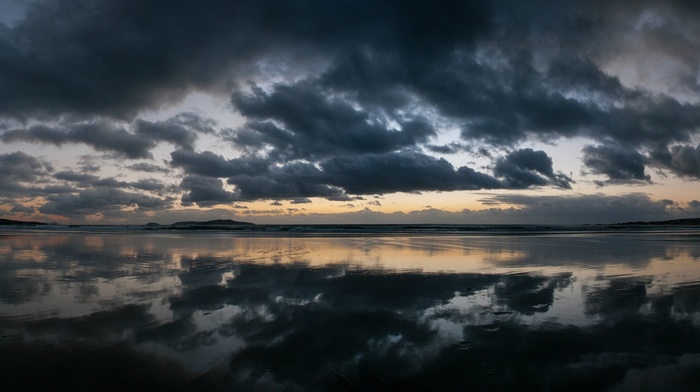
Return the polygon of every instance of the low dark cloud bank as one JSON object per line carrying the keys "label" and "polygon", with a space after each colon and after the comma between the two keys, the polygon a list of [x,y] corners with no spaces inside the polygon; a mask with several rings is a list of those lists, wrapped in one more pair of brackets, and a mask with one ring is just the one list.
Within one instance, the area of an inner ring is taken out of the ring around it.
{"label": "low dark cloud bank", "polygon": [[[553,141],[580,136],[594,143],[583,150],[584,173],[606,177],[597,184],[650,183],[650,167],[694,179],[700,178],[697,141],[700,107],[693,100],[699,90],[695,58],[700,42],[691,32],[700,10],[694,3],[681,1],[524,3],[517,1],[448,1],[435,4],[425,1],[253,1],[222,2],[88,0],[28,2],[22,19],[0,27],[0,130],[3,143],[26,142],[56,145],[83,144],[121,159],[153,159],[153,150],[164,142],[173,147],[170,166],[182,170],[182,202],[204,205],[261,199],[286,200],[315,197],[347,201],[354,195],[406,192],[552,187],[571,189],[572,179],[558,170],[547,153],[521,147],[526,140]],[[162,122],[142,119],[142,114],[179,102],[192,92],[203,92],[225,99],[245,119],[241,125],[217,124],[206,116],[182,113]],[[633,60],[646,53],[660,54],[674,66],[673,71],[653,70],[670,86],[668,91],[627,85],[606,71],[622,54]],[[435,154],[468,154],[493,160],[487,168],[457,167]],[[223,139],[232,159],[195,147],[201,133]],[[446,128],[458,131],[461,140],[440,146],[435,140]],[[157,172],[167,169],[142,162],[131,165],[134,171]]]}

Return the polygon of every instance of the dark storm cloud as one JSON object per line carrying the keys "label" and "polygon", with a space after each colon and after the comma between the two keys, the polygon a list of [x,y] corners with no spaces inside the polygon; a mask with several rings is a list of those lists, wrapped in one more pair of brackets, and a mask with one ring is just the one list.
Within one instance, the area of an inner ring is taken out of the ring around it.
{"label": "dark storm cloud", "polygon": [[52,195],[47,197],[47,202],[39,208],[40,213],[53,214],[71,217],[83,217],[98,212],[109,218],[121,218],[128,215],[124,208],[134,208],[139,211],[159,210],[172,207],[172,198],[153,197],[138,193],[123,191],[119,189],[106,187],[97,187],[93,189],[85,189],[73,194]]}
{"label": "dark storm cloud", "polygon": [[[171,102],[194,90],[217,90],[243,77],[253,79],[258,73],[277,66],[297,73],[304,59],[322,59],[332,65],[318,78],[277,88],[267,96],[233,96],[238,108],[258,121],[276,119],[303,125],[290,109],[295,108],[325,121],[336,118],[323,113],[329,108],[339,109],[338,117],[358,115],[346,109],[350,102],[392,113],[411,104],[413,96],[462,124],[465,139],[477,138],[493,142],[515,142],[531,131],[544,137],[605,134],[642,143],[653,139],[684,140],[697,124],[696,107],[622,86],[617,79],[604,73],[595,61],[614,50],[644,11],[657,12],[664,21],[673,19],[679,6],[650,2],[641,5],[569,2],[561,5],[534,4],[526,8],[516,2],[447,1],[436,7],[423,1],[398,2],[344,1],[320,4],[305,2],[199,2],[196,7],[181,1],[169,2],[167,7],[135,1],[39,2],[29,4],[25,20],[3,32],[0,41],[4,49],[0,69],[6,96],[0,111],[10,116],[70,113],[122,116]],[[642,39],[654,44],[664,34],[677,42],[668,23],[645,23]],[[694,43],[664,46],[680,61],[693,51]],[[364,132],[366,125],[350,131]],[[664,137],[653,131],[664,129]]]}
{"label": "dark storm cloud", "polygon": [[[324,2],[292,1],[185,2],[156,2],[104,0],[74,1],[29,2],[24,19],[0,29],[0,119],[32,125],[3,132],[2,142],[25,141],[61,145],[78,143],[128,159],[148,159],[161,141],[175,145],[171,165],[184,171],[185,202],[322,197],[347,200],[351,194],[492,189],[521,189],[536,186],[571,188],[572,179],[557,171],[546,153],[518,148],[526,140],[555,141],[562,138],[584,137],[601,146],[585,149],[585,164],[594,174],[607,176],[610,182],[649,182],[644,166],[654,164],[682,176],[698,177],[697,150],[684,145],[692,142],[700,124],[700,108],[694,100],[671,97],[672,91],[698,92],[696,52],[700,45],[691,27],[699,11],[680,2],[578,2],[522,4],[516,1],[446,1],[437,6],[421,0],[377,2],[363,0]],[[195,152],[199,134],[215,134],[213,121],[190,112],[162,121],[147,121],[136,116],[178,102],[192,92],[226,96],[245,122],[221,133],[240,155],[233,159],[211,152]],[[670,71],[652,70],[676,83],[678,88],[656,91],[626,84],[609,72],[623,55],[642,56],[640,47],[678,65]],[[483,147],[514,152],[491,160],[491,172],[480,173],[419,152],[485,156]],[[462,141],[438,145],[437,137],[446,130],[459,132]],[[236,189],[234,197],[211,179],[224,178]],[[640,151],[654,151],[652,160],[641,159]],[[134,170],[158,170],[140,163]]]}
{"label": "dark storm cloud", "polygon": [[445,160],[414,152],[402,152],[400,153],[333,158],[321,163],[324,172],[334,184],[341,187],[351,194],[378,194],[396,192],[404,192],[438,190],[442,191],[462,189],[487,189],[502,188],[501,183],[491,176],[477,172],[467,167],[454,168],[450,163]]}
{"label": "dark storm cloud", "polygon": [[527,149],[516,151],[498,160],[494,171],[495,177],[475,171],[467,166],[455,168],[445,160],[414,152],[404,152],[392,154],[334,158],[322,163],[323,172],[329,176],[331,182],[352,194],[376,194],[396,192],[495,189],[515,189],[549,185],[570,189],[570,179],[562,174],[553,172],[551,159],[544,152]]}
{"label": "dark storm cloud", "polygon": [[80,143],[88,145],[98,151],[111,152],[130,159],[151,158],[150,150],[156,146],[156,142],[152,139],[131,133],[123,128],[106,123],[96,123],[67,124],[57,127],[42,125],[33,126],[26,129],[16,129],[5,132],[2,136],[2,141],[9,142],[24,141],[28,142],[53,144],[59,146],[66,144],[73,144]]}
{"label": "dark storm cloud", "polygon": [[604,145],[596,146],[586,145],[583,150],[583,164],[594,174],[600,174],[608,177],[607,183],[651,182],[650,175],[645,173],[645,164],[646,158],[641,154],[635,150],[616,145]]}
{"label": "dark storm cloud", "polygon": [[204,118],[196,114],[190,113],[182,113],[168,120],[157,122],[152,122],[141,120],[136,120],[135,125],[135,132],[149,139],[169,142],[183,149],[194,150],[194,144],[197,139],[197,133],[204,133],[209,134],[214,133],[212,126],[215,125],[213,120]]}
{"label": "dark storm cloud", "polygon": [[505,157],[498,159],[493,170],[496,176],[506,178],[507,188],[525,188],[533,186],[537,186],[552,185],[560,188],[571,189],[571,179],[562,173],[554,173],[553,169],[552,160],[544,151],[535,151],[530,148],[513,151]]}
{"label": "dark storm cloud", "polygon": [[669,148],[665,148],[661,150],[653,151],[651,155],[656,165],[670,170],[679,176],[683,177],[700,178],[700,145],[696,147],[685,145],[676,145]]}
{"label": "dark storm cloud", "polygon": [[199,153],[183,150],[177,150],[171,153],[171,165],[175,167],[183,168],[186,173],[212,177],[227,177],[239,175],[254,175],[266,173],[271,162],[261,158],[241,158],[227,159],[210,151]]}
{"label": "dark storm cloud", "polygon": [[134,132],[129,131],[121,126],[107,122],[62,123],[58,126],[35,125],[25,129],[15,129],[7,131],[2,134],[2,141],[7,143],[21,141],[52,144],[59,146],[66,144],[85,144],[99,151],[110,152],[129,159],[152,158],[150,151],[162,141],[171,143],[183,149],[192,150],[197,137],[197,133],[213,133],[210,121],[190,113],[182,113],[177,116],[161,122],[151,122],[143,120],[136,120],[132,125]]}
{"label": "dark storm cloud", "polygon": [[53,167],[48,163],[19,151],[12,153],[4,154],[0,155],[0,174],[1,182],[5,185],[11,182],[34,182],[49,172],[53,171]]}
{"label": "dark storm cloud", "polygon": [[294,161],[281,166],[271,166],[265,175],[241,175],[228,178],[228,183],[237,187],[243,200],[266,199],[287,199],[294,200],[312,197],[322,197],[335,200],[349,199],[344,190],[334,183],[332,178],[313,164],[300,161]]}
{"label": "dark storm cloud", "polygon": [[213,178],[202,177],[202,176],[191,175],[184,178],[180,184],[181,188],[187,192],[182,198],[182,202],[186,205],[190,205],[195,202],[201,206],[207,206],[224,203],[228,203],[239,200],[239,196],[237,194],[227,191],[223,188],[224,184],[222,180]]}
{"label": "dark storm cloud", "polygon": [[54,169],[51,164],[42,160],[19,151],[0,155],[0,189],[0,196],[29,196],[31,188],[37,184],[45,182]]}
{"label": "dark storm cloud", "polygon": [[165,185],[160,181],[155,179],[149,178],[145,178],[134,182],[129,183],[129,187],[130,186],[137,189],[148,191],[159,192],[165,190]]}
{"label": "dark storm cloud", "polygon": [[[290,86],[276,85],[272,93],[267,93],[257,86],[253,86],[251,95],[234,94],[233,103],[242,114],[253,120],[245,129],[231,135],[231,140],[238,145],[258,149],[265,146],[271,146],[288,159],[324,156],[331,154],[362,153],[385,153],[427,141],[429,137],[437,135],[428,122],[422,118],[406,118],[399,124],[400,130],[389,129],[386,119],[380,117],[381,110],[367,111],[353,107],[353,102],[332,95],[333,91],[324,91],[317,86],[305,83]],[[282,128],[278,127],[275,123],[282,124]]]}
{"label": "dark storm cloud", "polygon": [[56,179],[73,183],[82,188],[91,187],[122,188],[130,188],[148,191],[152,191],[156,192],[165,190],[166,186],[161,181],[150,178],[143,178],[134,182],[120,181],[112,177],[102,178],[91,174],[68,171],[64,171],[53,174],[53,177]]}
{"label": "dark storm cloud", "polygon": [[[173,2],[164,7],[158,2],[126,2],[92,1],[77,3],[66,1],[57,2],[39,1],[29,5],[26,18],[11,29],[3,31],[1,43],[4,54],[0,65],[7,98],[0,107],[0,111],[13,116],[62,113],[97,114],[124,116],[132,114],[144,107],[158,106],[186,93],[191,86],[209,86],[214,79],[219,79],[215,72],[232,63],[233,53],[249,52],[242,43],[237,43],[231,26],[240,25],[236,17],[239,6],[221,4],[217,7],[194,7],[184,2]],[[208,60],[226,44],[230,44],[227,58],[217,62]]]}
{"label": "dark storm cloud", "polygon": [[273,164],[274,160],[251,157],[244,157],[228,160],[211,152],[197,153],[179,150],[172,153],[172,166],[183,168],[186,173],[204,181],[204,177],[215,178],[216,189],[220,188],[218,178],[228,177],[227,183],[236,187],[237,195],[235,199],[225,192],[217,196],[197,197],[187,196],[184,200],[194,203],[198,200],[221,201],[267,199],[285,199],[294,200],[312,197],[323,197],[330,200],[349,201],[354,199],[350,195],[382,194],[396,192],[437,191],[492,189],[518,189],[541,186],[555,186],[570,189],[570,179],[561,173],[554,173],[551,160],[544,152],[529,149],[516,151],[501,159],[495,171],[496,177],[476,171],[466,166],[456,168],[448,161],[413,151],[405,151],[383,154],[343,155],[322,160],[317,165],[306,161],[293,161],[282,165]]}
{"label": "dark storm cloud", "polygon": [[398,45],[402,50],[418,50],[429,53],[471,40],[488,24],[489,14],[480,2],[449,1],[437,8],[421,1],[384,3],[345,1],[321,4],[289,1],[267,3],[251,2],[222,3],[213,1],[200,2],[196,6],[184,1],[168,2],[167,7],[158,2],[122,1],[55,2],[39,1],[28,6],[26,18],[0,36],[4,55],[0,64],[7,99],[0,106],[0,111],[13,116],[62,113],[91,113],[126,116],[146,107],[154,107],[181,97],[192,88],[211,89],[237,73],[232,68],[244,69],[262,58],[285,54],[293,57],[329,49],[336,50],[362,43]]}

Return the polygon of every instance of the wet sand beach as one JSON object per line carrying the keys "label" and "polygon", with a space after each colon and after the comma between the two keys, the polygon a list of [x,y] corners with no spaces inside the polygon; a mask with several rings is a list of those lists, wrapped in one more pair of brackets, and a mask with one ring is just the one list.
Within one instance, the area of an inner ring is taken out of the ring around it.
{"label": "wet sand beach", "polygon": [[693,390],[700,387],[700,246],[696,232],[658,232],[557,233],[533,235],[294,235],[251,235],[213,232],[65,233],[57,232],[7,233],[0,238],[0,378],[10,390],[62,389],[163,390],[484,390],[587,390]]}

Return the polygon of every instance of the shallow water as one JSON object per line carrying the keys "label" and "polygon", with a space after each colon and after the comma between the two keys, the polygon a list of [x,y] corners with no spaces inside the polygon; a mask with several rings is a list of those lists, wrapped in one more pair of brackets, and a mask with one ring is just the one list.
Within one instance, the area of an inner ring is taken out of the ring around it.
{"label": "shallow water", "polygon": [[696,390],[700,389],[700,237],[694,232],[632,233],[561,233],[545,235],[455,235],[297,236],[224,233],[173,232],[67,233],[40,232],[0,234],[0,377],[12,389],[94,389],[110,385],[116,389],[371,390]]}

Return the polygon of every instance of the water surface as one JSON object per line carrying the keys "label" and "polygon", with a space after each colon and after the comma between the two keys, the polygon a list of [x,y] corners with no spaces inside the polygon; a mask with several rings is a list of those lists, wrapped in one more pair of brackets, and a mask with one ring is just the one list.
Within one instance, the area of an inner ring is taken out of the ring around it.
{"label": "water surface", "polygon": [[95,389],[109,385],[118,389],[299,390],[698,390],[700,383],[700,236],[694,231],[657,232],[443,235],[250,235],[233,233],[165,232],[69,232],[8,233],[0,236],[0,377],[14,389]]}

